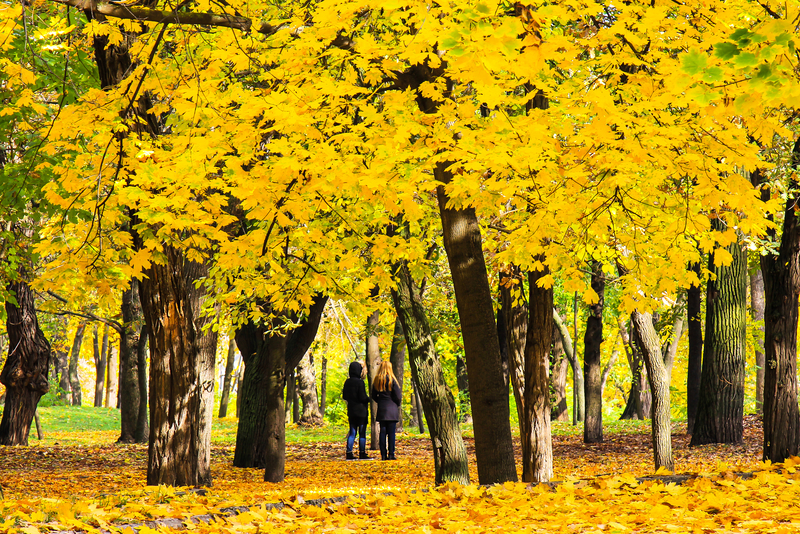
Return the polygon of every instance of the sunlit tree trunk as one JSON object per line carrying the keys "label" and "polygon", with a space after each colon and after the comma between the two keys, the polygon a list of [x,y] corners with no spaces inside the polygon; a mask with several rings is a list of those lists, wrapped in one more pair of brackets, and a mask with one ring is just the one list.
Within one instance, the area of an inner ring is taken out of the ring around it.
{"label": "sunlit tree trunk", "polygon": [[317,391],[315,364],[312,351],[308,351],[296,368],[298,381],[297,386],[299,398],[302,402],[302,410],[298,423],[309,426],[320,426],[322,423],[322,417],[320,412]]}
{"label": "sunlit tree trunk", "polygon": [[[368,317],[366,325],[365,354],[365,360],[367,372],[368,391],[371,391],[374,378],[381,360],[379,346],[379,338],[377,333],[377,329],[380,323],[379,312],[376,310]],[[371,400],[370,405],[370,419],[369,423],[370,435],[370,450],[377,450],[379,446],[378,440],[379,434],[379,424],[376,418],[377,403]],[[378,295],[374,291],[373,297]]]}
{"label": "sunlit tree trunk", "polygon": [[573,373],[573,398],[574,402],[573,411],[573,425],[577,425],[579,422],[584,420],[585,408],[584,383],[584,378],[582,368],[575,353],[572,339],[567,326],[556,309],[554,308],[552,313],[557,333],[561,339],[565,354],[570,364],[570,367]]}
{"label": "sunlit tree trunk", "polygon": [[597,443],[603,441],[602,415],[602,385],[601,346],[603,339],[603,314],[605,287],[605,280],[602,270],[602,264],[593,260],[592,265],[591,286],[598,298],[597,302],[590,304],[584,339],[584,366],[586,409],[584,423],[584,443]]}
{"label": "sunlit tree trunk", "polygon": [[82,403],[82,392],[79,374],[79,368],[80,354],[85,332],[86,324],[81,322],[76,329],[70,354],[70,359],[69,363],[68,376],[70,392],[70,404],[74,406],[80,406]]}
{"label": "sunlit tree trunk", "polygon": [[500,305],[498,311],[498,335],[502,353],[508,354],[506,358],[509,379],[516,403],[518,419],[521,425],[524,417],[525,359],[525,347],[528,324],[528,313],[527,304],[523,298],[524,289],[521,269],[513,265],[500,272],[499,281],[499,287]]}
{"label": "sunlit tree trunk", "polygon": [[631,373],[631,385],[625,407],[619,420],[637,419],[642,420],[651,418],[652,397],[649,385],[647,369],[641,349],[635,338],[625,325],[623,321],[619,319],[619,326]]}
{"label": "sunlit tree trunk", "polygon": [[10,283],[9,292],[13,293],[16,303],[7,298],[5,305],[6,313],[6,327],[9,339],[8,348],[9,352],[0,374],[0,381],[6,388],[5,406],[0,423],[0,445],[27,445],[30,430],[40,398],[49,390],[48,376],[51,352],[49,343],[38,324],[33,292],[24,280]]}
{"label": "sunlit tree trunk", "polygon": [[[445,191],[445,185],[439,185],[437,191],[444,242],[454,286],[468,371],[479,483],[486,484],[517,480],[510,426],[508,391],[504,381],[502,364],[490,288],[483,253],[480,230],[474,208],[456,209],[448,206],[450,200]],[[452,177],[447,168],[448,164],[444,162],[436,165],[435,176],[440,183],[448,183]]]}
{"label": "sunlit tree trunk", "polygon": [[[701,310],[702,304],[702,293],[700,283],[688,287],[687,294],[688,351],[687,386],[687,434],[693,434],[699,402],[702,367],[703,333],[702,314]],[[701,266],[698,262],[689,266],[699,278]]]}
{"label": "sunlit tree trunk", "polygon": [[[743,245],[737,241],[726,248],[733,258],[730,265],[720,265],[715,260],[716,254],[710,254],[709,270],[715,274],[708,282],[707,291],[705,340],[699,404],[692,435],[691,446],[712,443],[741,443],[743,436],[744,377],[746,352],[746,311],[747,255]],[[715,218],[715,226],[718,230],[723,231],[720,220]]]}
{"label": "sunlit tree trunk", "polygon": [[[551,420],[568,421],[569,417],[566,388],[569,363],[563,347],[563,342],[560,335],[554,334],[553,339],[553,347],[550,359],[551,409]],[[554,320],[553,325],[554,332],[557,332]]]}
{"label": "sunlit tree trunk", "polygon": [[117,408],[118,388],[118,382],[116,382],[118,374],[118,359],[115,357],[116,353],[116,349],[113,343],[109,342],[107,351],[106,384],[104,406],[110,408]]}
{"label": "sunlit tree trunk", "polygon": [[397,288],[392,294],[398,318],[402,325],[402,330],[405,334],[413,380],[418,386],[423,410],[428,423],[434,454],[435,483],[440,484],[452,481],[465,484],[469,483],[468,461],[457,418],[455,400],[450,389],[445,382],[444,375],[435,347],[419,289],[415,284],[406,265],[401,265],[396,274]]}
{"label": "sunlit tree trunk", "polygon": [[233,376],[236,351],[235,339],[229,339],[229,345],[227,355],[220,401],[220,406],[218,414],[218,418],[224,418],[227,416],[227,412]]}
{"label": "sunlit tree trunk", "polygon": [[[390,358],[391,365],[401,391],[401,397],[404,391],[404,374],[406,354],[406,345],[402,325],[398,317],[395,322],[390,353]],[[403,431],[403,411],[400,409],[400,418],[395,429],[398,433]]]}
{"label": "sunlit tree trunk", "polygon": [[760,325],[758,328],[761,338],[755,340],[756,389],[755,393],[756,399],[756,409],[758,413],[763,413],[764,385],[764,368],[765,364],[764,343],[764,337],[765,291],[763,276],[761,269],[757,269],[750,277],[750,286],[752,318],[753,322]]}
{"label": "sunlit tree trunk", "polygon": [[105,326],[102,338],[102,343],[99,337],[99,327],[95,324],[92,329],[93,341],[93,353],[96,372],[94,394],[94,407],[102,407],[104,398],[105,388],[106,370],[108,363],[107,359],[108,341],[108,325]]}

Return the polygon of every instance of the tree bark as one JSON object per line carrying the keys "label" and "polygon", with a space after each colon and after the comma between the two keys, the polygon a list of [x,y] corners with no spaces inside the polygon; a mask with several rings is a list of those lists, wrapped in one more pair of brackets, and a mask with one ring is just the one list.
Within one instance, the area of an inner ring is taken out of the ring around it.
{"label": "tree bark", "polygon": [[235,339],[231,338],[229,341],[229,345],[227,355],[220,401],[220,406],[218,414],[218,418],[224,418],[227,416],[227,412],[234,369],[235,362],[236,348]]}
{"label": "tree bark", "polygon": [[118,369],[117,358],[115,358],[115,348],[113,344],[109,342],[108,345],[107,355],[106,380],[106,388],[105,393],[104,406],[110,408],[117,408],[118,406],[117,400],[118,396],[118,385],[115,381],[118,374]]}
{"label": "tree bark", "polygon": [[[553,335],[553,347],[550,360],[551,416],[551,420],[568,421],[569,417],[566,389],[567,377],[569,362],[566,356],[563,346],[563,341],[559,335]],[[555,333],[557,328],[553,320],[553,328]]]}
{"label": "tree bark", "polygon": [[457,410],[460,423],[469,424],[473,423],[470,406],[468,373],[466,363],[461,354],[457,352],[456,357],[456,374],[457,396]]}
{"label": "tree bark", "polygon": [[691,264],[690,269],[694,271],[698,278],[698,284],[688,288],[687,293],[688,350],[687,389],[687,434],[693,434],[699,402],[702,367],[703,336],[702,311],[702,293],[699,281],[700,273],[700,263]]}
{"label": "tree bark", "polygon": [[649,385],[648,376],[643,354],[638,343],[625,326],[620,318],[619,325],[631,373],[631,385],[625,408],[619,420],[627,420],[634,419],[643,420],[651,417],[652,397]]}
{"label": "tree bark", "polygon": [[77,326],[71,350],[68,375],[70,392],[70,404],[74,406],[80,406],[82,403],[82,391],[79,374],[79,366],[80,354],[84,336],[86,324],[82,323]]}
{"label": "tree bark", "polygon": [[422,406],[422,402],[420,397],[418,388],[415,384],[415,380],[412,380],[412,385],[413,389],[414,397],[415,420],[419,430],[420,434],[422,434],[426,432],[424,417],[424,411]]}
{"label": "tree bark", "polygon": [[0,375],[0,381],[6,388],[5,406],[0,423],[0,445],[27,445],[30,428],[35,416],[38,402],[49,389],[48,375],[51,353],[50,346],[38,323],[33,293],[27,283],[23,281],[9,283],[9,292],[13,293],[16,303],[9,299],[5,302],[6,316],[6,327],[9,339],[9,351]]}
{"label": "tree bark", "polygon": [[302,411],[298,422],[304,426],[322,426],[322,417],[320,411],[317,393],[316,374],[315,365],[312,351],[308,351],[297,367],[298,388],[298,392],[302,405]]}
{"label": "tree bark", "polygon": [[[492,298],[482,248],[480,228],[473,208],[456,209],[447,206],[450,200],[443,185],[438,185],[437,192],[445,247],[454,285],[467,365],[475,439],[475,449],[480,484],[491,484],[517,480],[510,426],[508,392],[504,382],[500,350],[493,310]],[[433,172],[440,183],[448,183],[452,178],[446,162],[439,162]]]}
{"label": "tree bark", "polygon": [[99,338],[99,330],[97,325],[93,325],[93,352],[96,371],[94,394],[94,407],[102,407],[105,395],[105,385],[107,362],[108,334],[108,326],[106,325],[104,329],[102,344]]}
{"label": "tree bark", "polygon": [[418,385],[423,411],[428,422],[434,455],[435,481],[436,485],[448,482],[469,483],[468,461],[457,418],[455,400],[450,389],[447,385],[431,334],[429,323],[423,307],[420,290],[413,282],[407,265],[401,264],[396,272],[397,288],[392,295],[398,319],[401,323],[408,349],[413,380]]}
{"label": "tree bark", "polygon": [[[708,281],[707,290],[705,341],[699,404],[691,442],[691,446],[712,443],[741,443],[743,439],[744,376],[746,352],[746,311],[747,257],[745,248],[737,241],[726,249],[734,257],[730,265],[723,266],[714,261],[715,254],[710,255],[709,269],[715,275]],[[715,227],[722,231],[721,222],[715,218]]]}
{"label": "tree bark", "polygon": [[757,324],[761,337],[755,340],[756,389],[756,410],[759,414],[763,413],[764,387],[764,370],[765,364],[764,341],[765,292],[764,280],[761,269],[757,269],[750,277],[750,286],[752,318],[753,322]]}
{"label": "tree bark", "polygon": [[528,324],[528,307],[523,298],[524,291],[522,273],[517,266],[512,265],[499,273],[499,286],[500,306],[498,310],[498,337],[500,341],[501,353],[507,354],[507,362],[508,374],[516,404],[518,419],[521,425],[524,418],[525,408],[524,404],[525,370],[525,348]]}
{"label": "tree bark", "polygon": [[584,339],[584,365],[586,409],[584,423],[584,443],[598,443],[603,441],[602,414],[602,386],[601,345],[603,341],[603,316],[605,281],[601,264],[593,260],[592,265],[591,286],[598,298],[597,302],[590,304]]}
{"label": "tree bark", "polygon": [[573,390],[574,394],[573,415],[573,425],[577,425],[579,422],[584,420],[585,409],[584,380],[583,372],[579,361],[576,356],[571,337],[567,326],[556,309],[554,307],[553,312],[553,318],[558,334],[561,339],[565,354],[570,364],[573,374]]}
{"label": "tree bark", "polygon": [[138,414],[134,438],[136,443],[143,443],[148,441],[150,432],[148,403],[149,395],[148,367],[147,364],[148,358],[149,338],[147,326],[143,324],[140,330],[138,343],[136,352],[138,361],[137,369],[139,393]]}
{"label": "tree bark", "polygon": [[[395,322],[390,353],[390,360],[393,371],[400,387],[401,397],[402,398],[404,383],[404,373],[406,354],[406,346],[402,324],[398,317]],[[403,431],[403,411],[400,409],[400,418],[395,429],[398,433]]]}
{"label": "tree bark", "polygon": [[[793,193],[787,198],[778,256],[766,255],[761,257],[761,266],[765,288],[765,347],[764,410],[763,414],[764,436],[763,459],[781,463],[790,456],[797,456],[800,448],[800,415],[797,398],[797,353],[798,297],[800,293],[800,225],[796,214],[797,196]],[[794,144],[792,155],[792,167],[796,172],[800,164],[800,138]],[[798,182],[792,178],[787,191],[794,192],[798,187]],[[769,191],[764,189],[761,196],[769,196]]]}
{"label": "tree bark", "polygon": [[297,400],[296,387],[297,382],[296,379],[296,369],[287,370],[286,375],[285,400],[284,404],[285,416],[285,420],[296,424],[299,415],[296,411],[295,408]]}
{"label": "tree bark", "polygon": [[164,250],[164,263],[150,265],[142,282],[142,307],[148,329],[150,352],[150,430],[147,477],[147,485],[198,486],[210,485],[212,481],[210,466],[210,429],[213,406],[214,365],[216,352],[217,334],[213,329],[202,330],[211,321],[201,315],[201,308],[205,295],[195,283],[208,273],[205,265],[187,260],[181,251],[168,246]]}
{"label": "tree bark", "polygon": [[138,354],[140,338],[140,330],[143,323],[143,319],[139,294],[139,282],[134,279],[128,289],[123,292],[121,308],[123,328],[120,338],[119,393],[120,405],[121,433],[117,443],[131,443],[136,442],[136,431],[139,415],[139,406],[143,399],[139,384],[139,361]]}
{"label": "tree bark", "polygon": [[[372,391],[372,385],[379,365],[381,361],[379,343],[379,338],[377,334],[377,329],[380,323],[379,312],[376,310],[368,317],[366,326],[365,343],[366,347],[365,360],[367,371],[368,391]],[[370,450],[377,450],[379,446],[378,440],[379,436],[379,424],[376,419],[377,403],[374,401],[370,401],[370,419],[369,423],[370,435]],[[377,292],[373,292],[373,297],[377,296]]]}
{"label": "tree bark", "polygon": [[522,481],[534,483],[547,482],[553,477],[553,462],[550,419],[550,397],[548,372],[549,366],[549,357],[553,336],[553,292],[552,287],[544,288],[539,286],[540,280],[550,273],[546,268],[540,271],[529,271],[529,303],[527,337],[525,345],[525,357],[524,418],[520,421],[523,463]]}
{"label": "tree bark", "polygon": [[644,357],[646,367],[652,393],[653,404],[651,424],[655,471],[662,467],[674,472],[674,461],[672,453],[669,385],[666,368],[661,353],[659,337],[654,327],[651,314],[634,311],[631,318],[637,343]]}
{"label": "tree bark", "polygon": [[328,360],[326,354],[323,352],[321,364],[320,389],[320,412],[324,423],[324,418],[327,406],[327,368]]}

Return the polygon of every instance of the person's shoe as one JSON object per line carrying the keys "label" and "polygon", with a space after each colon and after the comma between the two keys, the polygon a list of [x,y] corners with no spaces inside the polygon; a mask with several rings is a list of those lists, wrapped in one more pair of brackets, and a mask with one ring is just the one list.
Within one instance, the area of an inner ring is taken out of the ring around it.
{"label": "person's shoe", "polygon": [[365,451],[360,451],[359,455],[359,459],[365,460],[369,460],[371,459],[367,454]]}
{"label": "person's shoe", "polygon": [[355,459],[355,455],[351,452],[347,452],[346,455],[346,459],[349,460],[353,460]]}
{"label": "person's shoe", "polygon": [[388,460],[396,460],[396,458],[394,454],[389,454],[388,456]]}

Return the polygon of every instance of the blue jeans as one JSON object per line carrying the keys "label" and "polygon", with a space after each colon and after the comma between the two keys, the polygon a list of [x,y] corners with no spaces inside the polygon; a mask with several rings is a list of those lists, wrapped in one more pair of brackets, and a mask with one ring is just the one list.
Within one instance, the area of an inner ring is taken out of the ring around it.
{"label": "blue jeans", "polygon": [[[381,421],[380,423],[379,446],[382,460],[393,459],[395,458],[395,447],[396,429],[397,421]],[[388,452],[387,449],[387,444],[388,446]]]}
{"label": "blue jeans", "polygon": [[358,432],[359,438],[359,451],[364,452],[366,448],[366,424],[361,424],[363,425],[353,426],[351,424],[347,437],[347,446],[346,453],[352,453],[356,435]]}

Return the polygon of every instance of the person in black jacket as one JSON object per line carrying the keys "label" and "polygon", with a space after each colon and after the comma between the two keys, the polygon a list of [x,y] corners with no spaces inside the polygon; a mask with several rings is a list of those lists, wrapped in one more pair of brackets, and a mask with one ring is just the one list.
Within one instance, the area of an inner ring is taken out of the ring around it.
{"label": "person in black jacket", "polygon": [[384,360],[380,364],[372,385],[371,397],[377,404],[376,419],[380,424],[379,444],[382,460],[395,460],[395,448],[396,426],[400,418],[401,390],[392,370],[390,362]]}
{"label": "person in black jacket", "polygon": [[344,382],[342,397],[347,403],[348,422],[350,427],[347,437],[346,460],[355,459],[353,450],[356,432],[359,436],[359,459],[370,459],[366,452],[366,427],[368,419],[368,407],[370,399],[367,395],[363,375],[363,366],[358,362],[351,362],[349,366],[349,378]]}

